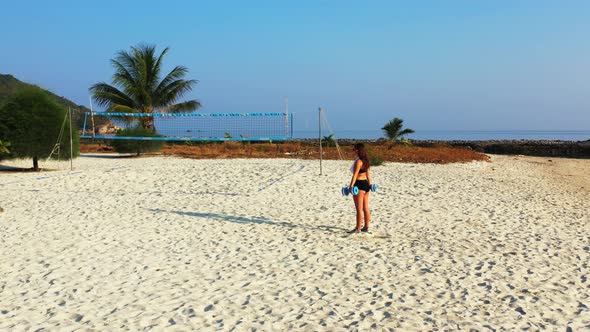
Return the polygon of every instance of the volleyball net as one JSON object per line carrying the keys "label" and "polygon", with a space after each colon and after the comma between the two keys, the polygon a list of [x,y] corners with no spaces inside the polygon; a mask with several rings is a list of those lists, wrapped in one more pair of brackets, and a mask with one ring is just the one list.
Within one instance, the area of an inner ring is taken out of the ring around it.
{"label": "volleyball net", "polygon": [[[85,115],[81,138],[108,139],[185,141],[274,141],[287,140],[293,138],[293,115],[289,113],[181,113],[177,114],[167,113],[133,113],[87,112]],[[125,135],[126,131],[138,127],[148,128],[154,131],[158,135],[153,137]],[[94,123],[102,123],[95,127]]]}

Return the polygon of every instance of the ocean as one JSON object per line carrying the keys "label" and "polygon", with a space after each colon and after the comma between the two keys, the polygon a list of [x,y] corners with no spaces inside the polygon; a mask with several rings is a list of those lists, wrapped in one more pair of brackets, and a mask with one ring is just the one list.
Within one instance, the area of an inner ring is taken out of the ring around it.
{"label": "ocean", "polygon": [[[525,130],[521,131],[466,131],[444,130],[423,130],[410,135],[406,135],[404,138],[418,140],[432,140],[449,141],[456,140],[467,141],[490,140],[550,140],[573,141],[581,141],[590,140],[590,130],[580,131],[529,131]],[[332,133],[336,139],[378,139],[385,136],[381,130],[345,130]],[[318,138],[318,131],[299,131],[294,128],[294,138]],[[329,132],[323,131],[321,136],[329,136]]]}

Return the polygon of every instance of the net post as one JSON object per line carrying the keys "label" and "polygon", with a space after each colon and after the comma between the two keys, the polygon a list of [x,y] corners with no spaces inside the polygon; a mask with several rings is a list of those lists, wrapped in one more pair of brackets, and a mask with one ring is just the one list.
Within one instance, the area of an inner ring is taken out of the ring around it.
{"label": "net post", "polygon": [[294,134],[293,133],[293,113],[291,113],[290,116],[290,126],[289,137],[292,138],[293,138]]}
{"label": "net post", "polygon": [[94,140],[95,138],[95,126],[94,115],[92,103],[92,99],[89,95],[90,109],[91,118],[92,128],[92,136]]}
{"label": "net post", "polygon": [[322,175],[322,161],[323,157],[322,146],[322,134],[321,121],[322,109],[320,106],[318,116],[319,138],[319,144],[320,162],[320,175]]}
{"label": "net post", "polygon": [[285,128],[287,136],[288,136],[289,128],[289,114],[288,101],[288,97],[286,97],[285,100],[285,119],[286,123],[285,124]]}
{"label": "net post", "polygon": [[85,112],[84,114],[84,118],[82,130],[82,136],[85,136],[87,121],[88,116],[88,112]]}
{"label": "net post", "polygon": [[68,107],[69,120],[70,128],[70,167],[72,171],[73,169],[73,143],[72,130],[73,132],[72,123],[72,116],[71,107]]}

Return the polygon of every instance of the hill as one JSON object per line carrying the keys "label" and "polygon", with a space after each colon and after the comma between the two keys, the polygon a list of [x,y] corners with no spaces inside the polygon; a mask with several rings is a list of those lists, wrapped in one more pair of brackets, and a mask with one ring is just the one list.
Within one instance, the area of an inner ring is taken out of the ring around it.
{"label": "hill", "polygon": [[[11,75],[7,74],[0,74],[0,106],[4,103],[6,99],[20,89],[27,86],[31,86],[31,84],[21,81],[17,79]],[[84,116],[85,112],[90,112],[90,109],[82,105],[78,105],[64,97],[55,94],[51,92],[46,90],[51,96],[55,98],[57,102],[61,104],[67,108],[71,108],[72,112],[72,118],[77,127],[80,128],[83,126]]]}

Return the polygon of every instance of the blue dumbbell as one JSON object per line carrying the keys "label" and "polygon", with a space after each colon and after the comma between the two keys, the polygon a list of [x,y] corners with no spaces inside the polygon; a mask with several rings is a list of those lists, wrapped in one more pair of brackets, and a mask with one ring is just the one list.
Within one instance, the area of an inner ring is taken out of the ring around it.
{"label": "blue dumbbell", "polygon": [[349,187],[343,187],[342,190],[342,195],[344,196],[348,196],[351,192],[353,195],[357,195],[359,191],[358,187],[355,186],[351,188]]}
{"label": "blue dumbbell", "polygon": [[[359,192],[359,191],[358,187],[354,186],[353,188],[352,186],[352,190],[348,187],[343,187],[342,190],[342,194],[343,196],[347,196],[352,193],[353,195],[357,195]],[[376,184],[372,184],[370,190],[374,192],[376,192],[378,188],[378,187]]]}

